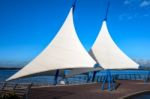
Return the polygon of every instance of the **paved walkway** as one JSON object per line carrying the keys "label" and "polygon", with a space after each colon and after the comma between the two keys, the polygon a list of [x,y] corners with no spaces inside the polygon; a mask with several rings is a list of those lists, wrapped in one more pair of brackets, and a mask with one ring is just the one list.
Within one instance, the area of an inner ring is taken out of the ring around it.
{"label": "paved walkway", "polygon": [[104,91],[100,90],[101,86],[101,84],[92,84],[82,85],[68,86],[64,86],[48,87],[36,88],[32,88],[31,92],[30,97],[29,99],[118,99],[120,97],[133,93],[140,91],[146,90],[150,90],[150,83],[145,83],[142,81],[129,81],[121,80],[123,81],[118,81],[116,82],[121,84],[120,85],[117,90],[111,91],[104,90],[106,91]]}

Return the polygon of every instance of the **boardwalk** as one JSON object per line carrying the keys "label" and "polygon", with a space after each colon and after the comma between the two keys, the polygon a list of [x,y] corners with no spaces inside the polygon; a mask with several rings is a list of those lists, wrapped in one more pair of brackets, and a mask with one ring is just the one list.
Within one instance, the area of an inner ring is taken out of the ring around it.
{"label": "boardwalk", "polygon": [[100,88],[101,85],[96,83],[97,84],[80,85],[70,86],[48,87],[36,88],[32,88],[30,96],[30,99],[118,99],[118,98],[123,96],[129,94],[145,90],[150,90],[150,83],[145,83],[142,81],[118,81],[116,82],[121,83],[117,90],[113,91],[106,91],[108,90],[102,91],[100,90],[101,86]]}

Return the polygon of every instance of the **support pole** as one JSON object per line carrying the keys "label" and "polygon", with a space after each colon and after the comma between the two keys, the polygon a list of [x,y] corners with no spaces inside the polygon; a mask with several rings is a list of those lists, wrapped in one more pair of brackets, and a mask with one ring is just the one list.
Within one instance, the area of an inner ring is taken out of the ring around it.
{"label": "support pole", "polygon": [[94,82],[96,75],[97,72],[95,70],[93,73],[92,82]]}
{"label": "support pole", "polygon": [[74,0],[73,3],[72,8],[73,6],[73,13],[74,13],[77,1],[78,0]]}
{"label": "support pole", "polygon": [[112,75],[111,74],[110,70],[106,70],[106,73],[104,81],[103,80],[101,89],[104,90],[104,87],[107,81],[108,84],[108,90],[110,91],[115,89],[114,80]]}
{"label": "support pole", "polygon": [[104,90],[105,82],[106,84],[107,76],[108,76],[106,72],[106,76],[105,74],[104,78],[102,82],[102,85],[101,89]]}
{"label": "support pole", "polygon": [[107,4],[106,13],[104,19],[106,21],[107,21],[108,13],[110,5],[110,1],[108,0]]}
{"label": "support pole", "polygon": [[55,86],[58,82],[57,81],[59,73],[59,70],[56,70],[56,73],[54,79],[54,84]]}

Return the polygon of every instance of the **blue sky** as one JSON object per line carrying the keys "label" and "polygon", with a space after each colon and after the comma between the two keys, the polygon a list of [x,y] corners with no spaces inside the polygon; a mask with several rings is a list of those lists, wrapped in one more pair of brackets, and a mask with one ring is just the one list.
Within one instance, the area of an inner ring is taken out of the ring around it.
{"label": "blue sky", "polygon": [[[73,0],[0,0],[0,63],[5,65],[10,64],[19,64],[23,62],[29,62],[41,52],[50,42],[56,34],[60,28],[64,21],[72,4]],[[118,46],[130,57],[136,59],[150,59],[150,27],[149,29],[150,23],[150,0],[111,0],[110,10],[109,8],[108,18],[107,22],[110,34]],[[77,4],[75,9],[74,18],[76,30],[79,37],[82,43],[87,50],[89,50],[94,42],[96,38],[101,27],[101,24],[105,14],[107,4],[106,0],[77,0]]]}

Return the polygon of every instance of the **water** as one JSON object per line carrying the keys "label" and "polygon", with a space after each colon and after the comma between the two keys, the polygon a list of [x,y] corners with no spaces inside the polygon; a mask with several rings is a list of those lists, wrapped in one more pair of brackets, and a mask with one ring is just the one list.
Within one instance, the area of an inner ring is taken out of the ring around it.
{"label": "water", "polygon": [[[49,76],[41,76],[43,77],[38,76],[36,77],[32,77],[21,79],[19,79],[11,82],[15,82],[28,83],[32,83],[30,82],[37,83],[47,83],[45,82],[49,83],[53,83],[52,82],[53,77]],[[4,81],[11,76],[17,72],[19,70],[0,70],[0,82],[3,82]]]}
{"label": "water", "polygon": [[[54,82],[54,76],[36,76],[38,77],[33,77],[23,78],[16,80],[10,82],[25,83],[34,83],[35,85],[39,84],[43,84],[41,85],[45,84],[45,85],[49,84],[53,84]],[[17,72],[19,70],[0,70],[0,82],[3,82],[8,78]],[[73,77],[75,78],[71,78],[67,79],[69,80],[69,83],[85,83],[86,82],[85,75],[82,75],[78,76]],[[58,80],[63,79],[60,77],[58,77]]]}
{"label": "water", "polygon": [[[127,80],[125,79],[134,80],[146,80],[150,78],[150,71],[140,70],[122,70],[120,71],[112,70],[111,73],[116,79],[122,79]],[[30,83],[31,83],[31,82],[35,84],[53,84],[54,80],[54,77],[52,76],[38,76],[36,77],[32,77],[16,80],[12,82]],[[74,83],[72,84],[79,83],[77,84],[82,83],[86,83],[88,78],[89,77],[90,77],[90,81],[91,81],[93,74],[91,71],[88,76],[86,75],[78,75],[72,78],[66,79],[70,82],[68,83]],[[12,75],[16,73],[19,70],[0,70],[0,82],[3,82],[4,81]],[[95,81],[102,81],[104,79],[106,72],[107,71],[100,71],[102,72],[97,72],[95,79]],[[59,76],[58,80],[62,79]]]}
{"label": "water", "polygon": [[133,99],[150,99],[150,92],[149,94],[145,94],[134,97]]}
{"label": "water", "polygon": [[132,97],[130,98],[132,99],[150,99],[150,92],[146,92]]}

